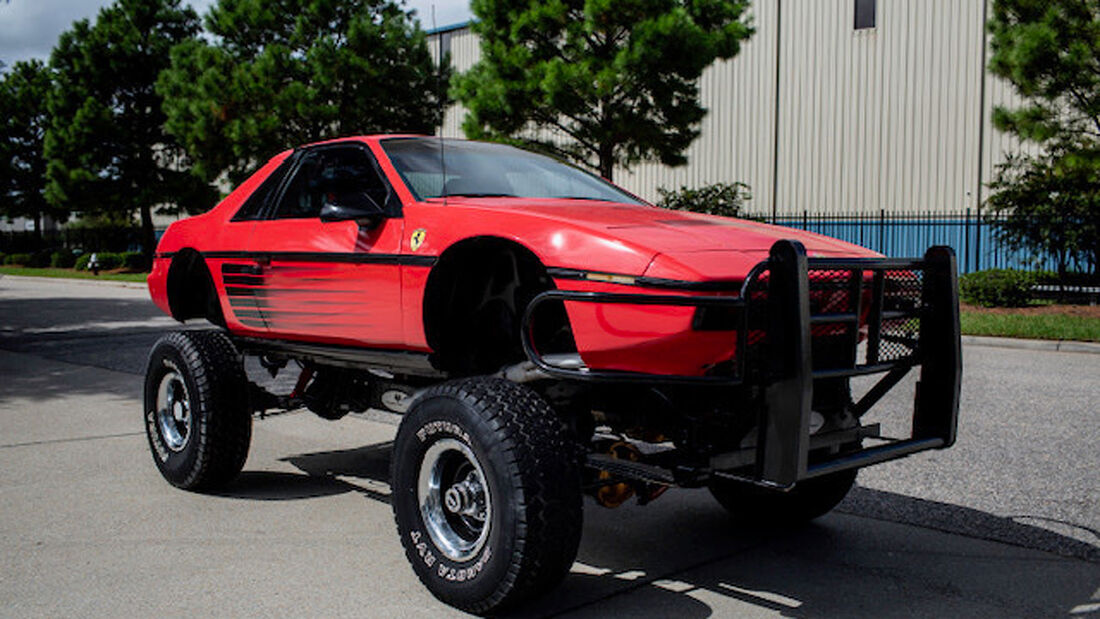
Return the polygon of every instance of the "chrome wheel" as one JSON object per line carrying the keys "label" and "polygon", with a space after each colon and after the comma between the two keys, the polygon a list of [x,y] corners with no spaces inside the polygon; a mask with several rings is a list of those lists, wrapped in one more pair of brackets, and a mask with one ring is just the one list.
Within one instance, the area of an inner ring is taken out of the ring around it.
{"label": "chrome wheel", "polygon": [[425,527],[434,544],[450,559],[461,562],[472,559],[483,547],[488,536],[492,514],[492,502],[482,469],[471,449],[457,439],[445,438],[433,443],[425,453],[421,464],[418,485],[418,502]]}
{"label": "chrome wheel", "polygon": [[193,423],[190,400],[185,382],[181,375],[175,371],[169,371],[162,377],[157,393],[156,417],[158,429],[165,446],[173,452],[180,452],[186,444],[190,436]]}

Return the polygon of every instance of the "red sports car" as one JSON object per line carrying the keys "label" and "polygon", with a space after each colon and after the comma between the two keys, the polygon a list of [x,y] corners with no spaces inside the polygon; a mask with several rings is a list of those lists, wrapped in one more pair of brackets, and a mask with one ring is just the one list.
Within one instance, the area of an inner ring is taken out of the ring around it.
{"label": "red sports car", "polygon": [[[329,419],[372,406],[404,413],[393,456],[393,505],[401,538],[416,573],[438,598],[472,612],[497,611],[547,590],[567,572],[579,545],[582,493],[609,507],[635,496],[649,502],[670,486],[708,486],[739,521],[791,521],[816,517],[840,502],[861,467],[953,443],[961,372],[954,256],[948,248],[932,248],[921,259],[890,259],[843,241],[761,223],[660,209],[595,176],[553,159],[504,145],[403,135],[353,137],[306,146],[277,155],[210,212],[172,224],[160,242],[148,284],[155,303],[179,321],[203,317],[223,329],[174,333],[156,344],[147,372],[145,416],[154,459],[169,482],[198,490],[228,483],[243,466],[254,411],[305,406]],[[911,435],[887,442],[861,417],[916,367],[920,373]],[[276,396],[247,381],[240,360],[254,354],[274,375],[294,360],[302,369],[293,393]],[[849,380],[864,374],[881,378],[856,399]]]}

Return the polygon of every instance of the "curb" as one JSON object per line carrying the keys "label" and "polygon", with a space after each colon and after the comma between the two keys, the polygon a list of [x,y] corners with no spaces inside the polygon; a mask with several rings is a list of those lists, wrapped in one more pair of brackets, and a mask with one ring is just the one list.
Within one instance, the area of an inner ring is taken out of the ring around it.
{"label": "curb", "polygon": [[1021,339],[1013,338],[963,335],[960,340],[964,346],[977,346],[1053,352],[1072,352],[1079,353],[1100,354],[1100,343],[1092,342]]}
{"label": "curb", "polygon": [[97,286],[110,286],[135,289],[147,289],[147,283],[122,281],[114,280],[99,280],[76,278],[52,277],[29,276],[19,275],[9,275],[0,273],[0,279],[9,278],[20,280],[25,280],[34,282],[49,283],[82,284]]}

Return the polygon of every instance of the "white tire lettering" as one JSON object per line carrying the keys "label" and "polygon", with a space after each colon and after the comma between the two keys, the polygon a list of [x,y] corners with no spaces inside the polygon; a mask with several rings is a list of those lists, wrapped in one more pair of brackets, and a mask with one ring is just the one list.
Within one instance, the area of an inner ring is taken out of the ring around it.
{"label": "white tire lettering", "polygon": [[416,435],[421,442],[426,442],[428,438],[440,433],[446,433],[457,437],[469,444],[470,438],[467,432],[462,429],[459,425],[449,421],[433,421],[424,425],[417,431]]}

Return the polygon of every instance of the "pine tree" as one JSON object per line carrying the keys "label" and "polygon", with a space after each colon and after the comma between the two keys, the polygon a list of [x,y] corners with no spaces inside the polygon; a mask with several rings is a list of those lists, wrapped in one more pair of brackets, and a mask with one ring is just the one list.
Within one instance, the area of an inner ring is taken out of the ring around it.
{"label": "pine tree", "polygon": [[472,9],[478,19],[470,26],[481,38],[482,59],[468,72],[456,79],[454,94],[469,110],[463,126],[468,137],[522,142],[588,166],[610,180],[615,166],[654,160],[672,166],[686,163],[683,151],[698,137],[700,124],[706,113],[699,100],[699,77],[717,59],[730,59],[739,52],[741,43],[753,33],[746,16],[747,0],[560,0],[534,3],[528,0],[473,0]]}
{"label": "pine tree", "polygon": [[36,234],[41,235],[43,216],[50,216],[56,219],[63,219],[68,215],[63,208],[53,208],[46,200],[46,162],[43,150],[48,117],[46,107],[46,100],[51,87],[51,77],[43,62],[32,60],[15,63],[0,80],[0,208],[3,215],[10,218],[23,217],[33,220]]}
{"label": "pine tree", "polygon": [[49,60],[55,83],[48,98],[49,125],[44,142],[47,162],[47,199],[54,205],[85,214],[104,214],[114,218],[140,216],[144,251],[148,258],[156,245],[152,216],[155,207],[164,206],[194,210],[209,206],[213,196],[209,186],[199,182],[188,172],[188,162],[180,146],[164,130],[163,98],[154,89],[159,72],[168,66],[170,48],[198,34],[198,16],[178,0],[119,0],[100,11],[94,23],[82,19],[61,36]]}
{"label": "pine tree", "polygon": [[316,0],[305,4],[296,0],[221,0],[206,17],[206,27],[214,40],[190,40],[172,51],[172,67],[162,75],[157,89],[165,98],[169,132],[185,144],[196,163],[195,172],[208,181],[226,172],[230,181],[239,182],[270,156],[289,147],[339,136],[386,132],[432,133],[441,120],[440,79],[427,47],[426,36],[405,11],[391,1]]}
{"label": "pine tree", "polygon": [[1100,30],[1100,4],[1093,0],[995,0],[988,28],[992,35],[990,71],[1009,81],[1026,100],[1019,108],[998,107],[992,117],[997,128],[1041,146],[1040,155],[1014,155],[998,168],[990,201],[991,208],[1006,215],[999,232],[1016,246],[1055,256],[1063,273],[1072,262],[1096,272],[1100,248]]}

